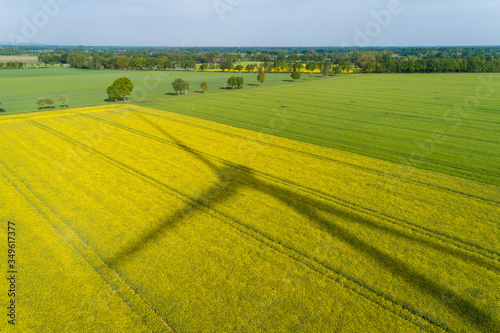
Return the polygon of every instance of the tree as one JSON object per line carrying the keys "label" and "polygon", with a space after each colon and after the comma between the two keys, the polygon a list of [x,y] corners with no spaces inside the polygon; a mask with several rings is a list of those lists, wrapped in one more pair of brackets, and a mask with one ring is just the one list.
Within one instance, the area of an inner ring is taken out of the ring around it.
{"label": "tree", "polygon": [[114,85],[112,85],[108,87],[106,91],[108,95],[109,99],[114,100],[116,102],[120,95],[117,89]]}
{"label": "tree", "polygon": [[[100,54],[96,53],[95,52],[92,56],[92,60],[95,69],[99,69],[103,66],[104,66],[105,59]],[[61,64],[62,66],[62,63]]]}
{"label": "tree", "polygon": [[84,69],[88,68],[88,67],[90,56],[86,53],[78,51],[79,52],[70,52],[67,58],[67,62],[71,67],[80,69]]}
{"label": "tree", "polygon": [[301,74],[300,72],[296,70],[297,71],[292,72],[291,76],[293,80],[297,80],[301,78]]}
{"label": "tree", "polygon": [[[113,98],[117,94],[122,97],[125,102],[126,102],[126,97],[130,95],[134,88],[134,86],[130,79],[126,78],[125,76],[114,81],[114,82],[111,87],[110,85],[111,90],[114,90],[115,94],[113,94]],[[115,100],[116,102],[116,97]]]}
{"label": "tree", "polygon": [[343,71],[348,72],[350,71],[353,66],[352,62],[348,60],[343,60],[339,65],[339,67],[341,67]]}
{"label": "tree", "polygon": [[239,76],[235,78],[236,80],[237,85],[238,89],[242,89],[243,87],[244,82],[244,78],[240,76]]}
{"label": "tree", "polygon": [[187,96],[187,92],[189,89],[189,84],[188,82],[181,79],[182,78],[176,78],[171,84],[175,91],[176,92],[177,92],[179,96],[181,91],[185,91],[185,92]]}
{"label": "tree", "polygon": [[37,106],[40,108],[45,108],[46,103],[46,99],[44,98],[38,98],[36,101]]}
{"label": "tree", "polygon": [[[368,63],[367,63],[364,69],[365,72],[369,73],[375,71],[376,65],[376,63],[372,62]],[[415,67],[414,69],[415,61],[409,61],[408,68],[408,72],[411,73],[415,72]]]}
{"label": "tree", "polygon": [[192,60],[189,60],[188,63],[188,68],[191,69],[196,69],[196,61]]}
{"label": "tree", "polygon": [[161,71],[164,70],[165,70],[168,59],[164,56],[161,56],[156,59],[156,63],[157,69]]}
{"label": "tree", "polygon": [[183,89],[183,80],[180,78],[176,78],[171,84],[174,89],[174,91],[178,93],[179,96],[180,94],[180,93]]}
{"label": "tree", "polygon": [[204,94],[208,89],[208,85],[206,81],[203,81],[200,86],[203,91]]}
{"label": "tree", "polygon": [[325,76],[329,76],[330,74],[330,70],[331,66],[329,62],[326,62],[323,67],[323,75]]}
{"label": "tree", "polygon": [[227,60],[220,63],[220,68],[223,72],[224,71],[227,69],[228,71],[232,69],[233,69],[234,66],[232,62]]}
{"label": "tree", "polygon": [[235,86],[238,86],[238,84],[237,80],[235,76],[233,76],[228,79],[227,84],[233,88],[233,90]]}
{"label": "tree", "polygon": [[301,63],[295,63],[295,65],[294,63],[292,67],[293,71],[291,72],[297,71],[299,72],[303,70],[304,69],[304,65]]}
{"label": "tree", "polygon": [[157,59],[151,57],[147,57],[146,60],[146,68],[149,70],[154,70],[157,66],[156,61]]}
{"label": "tree", "polygon": [[116,59],[116,66],[120,68],[121,69],[125,69],[125,68],[127,64],[127,60],[125,56],[117,56]]}
{"label": "tree", "polygon": [[285,71],[289,67],[288,63],[281,61],[277,61],[273,64],[274,69],[278,72]]}
{"label": "tree", "polygon": [[58,101],[63,105],[61,106],[66,107],[69,100],[69,98],[65,95],[61,95],[58,99]]}
{"label": "tree", "polygon": [[203,71],[207,70],[209,67],[208,63],[202,63],[200,66],[200,70]]}
{"label": "tree", "polygon": [[116,65],[117,66],[116,62],[117,58],[111,55],[109,56],[107,56],[104,62],[106,67],[106,68],[111,69],[115,69]]}
{"label": "tree", "polygon": [[55,102],[54,99],[50,98],[45,98],[45,102],[49,107],[50,109]]}
{"label": "tree", "polygon": [[376,62],[376,59],[374,55],[372,54],[363,54],[359,56],[359,59],[357,63],[360,67],[366,70],[366,69],[369,63],[370,64]]}
{"label": "tree", "polygon": [[315,62],[311,62],[307,64],[306,69],[310,72],[312,73],[317,68],[317,64]]}
{"label": "tree", "polygon": [[261,87],[263,85],[266,80],[266,75],[263,69],[261,69],[257,77],[258,82],[261,83]]}
{"label": "tree", "polygon": [[240,72],[244,69],[244,65],[243,67],[240,63],[239,65],[237,65],[234,69],[238,71],[239,72]]}

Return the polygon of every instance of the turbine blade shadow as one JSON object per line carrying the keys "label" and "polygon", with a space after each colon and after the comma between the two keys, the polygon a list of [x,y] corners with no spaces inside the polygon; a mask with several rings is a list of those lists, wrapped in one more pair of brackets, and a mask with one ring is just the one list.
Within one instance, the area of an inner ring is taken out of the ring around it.
{"label": "turbine blade shadow", "polygon": [[428,277],[413,268],[405,262],[395,257],[381,251],[374,246],[358,237],[346,228],[326,220],[316,212],[321,211],[353,220],[364,225],[375,225],[372,221],[352,213],[339,210],[332,206],[324,203],[298,194],[283,188],[278,189],[273,185],[260,181],[254,188],[264,193],[271,193],[276,198],[284,203],[291,209],[317,224],[324,230],[334,237],[350,245],[363,255],[370,258],[382,267],[384,267],[393,274],[399,276],[408,283],[419,289],[422,293],[430,295],[440,299],[451,299],[455,301],[443,305],[482,330],[493,331],[500,331],[500,323],[490,315],[442,284],[433,281]]}
{"label": "turbine blade shadow", "polygon": [[119,252],[106,262],[111,266],[116,266],[123,262],[125,259],[129,258],[139,252],[151,243],[154,243],[166,231],[174,228],[179,223],[195,214],[200,208],[206,207],[210,207],[218,203],[224,202],[237,193],[237,189],[230,185],[225,186],[219,182],[206,189],[199,197],[191,199],[192,203],[187,203],[181,208],[164,218],[162,222],[156,227],[140,238]]}
{"label": "turbine blade shadow", "polygon": [[192,154],[196,158],[201,161],[213,170],[213,171],[218,172],[219,168],[213,163],[206,158],[201,155],[191,148],[187,146],[178,139],[173,136],[166,131],[157,124],[149,119],[143,115],[136,113],[136,116],[140,118],[145,122],[156,129],[166,137],[172,141],[178,146],[184,150]]}

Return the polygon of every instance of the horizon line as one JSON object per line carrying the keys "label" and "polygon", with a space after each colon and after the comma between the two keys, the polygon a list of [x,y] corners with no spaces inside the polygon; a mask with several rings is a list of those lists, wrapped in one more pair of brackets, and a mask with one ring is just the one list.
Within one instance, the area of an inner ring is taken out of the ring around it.
{"label": "horizon line", "polygon": [[0,42],[0,47],[5,46],[17,47],[22,46],[35,46],[68,47],[106,47],[121,48],[119,47],[128,48],[185,48],[314,48],[339,48],[343,49],[348,48],[357,48],[361,49],[374,48],[438,48],[446,48],[461,47],[465,48],[480,47],[500,47],[500,44],[458,45],[409,45],[405,46],[399,45],[382,46],[378,45],[369,46],[341,45],[333,46],[335,45],[301,46],[294,45],[284,46],[220,46],[208,45],[198,46],[190,45],[192,46],[181,45],[183,46],[175,45],[159,45],[155,46],[149,45],[114,45],[70,44],[31,43],[20,43]]}

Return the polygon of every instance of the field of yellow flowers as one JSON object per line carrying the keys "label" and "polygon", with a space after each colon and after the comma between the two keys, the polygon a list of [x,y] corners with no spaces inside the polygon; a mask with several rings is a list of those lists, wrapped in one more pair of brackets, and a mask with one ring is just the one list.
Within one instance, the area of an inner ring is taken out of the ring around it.
{"label": "field of yellow flowers", "polygon": [[[323,332],[338,331],[393,332],[448,331],[489,332],[500,331],[500,241],[499,236],[500,200],[498,187],[265,134],[172,113],[131,105],[117,105],[0,117],[0,192],[2,196],[1,221],[5,229],[9,221],[16,224],[18,279],[16,331],[29,332],[234,332]],[[275,126],[287,126],[278,112]],[[1,250],[7,256],[7,232]]]}

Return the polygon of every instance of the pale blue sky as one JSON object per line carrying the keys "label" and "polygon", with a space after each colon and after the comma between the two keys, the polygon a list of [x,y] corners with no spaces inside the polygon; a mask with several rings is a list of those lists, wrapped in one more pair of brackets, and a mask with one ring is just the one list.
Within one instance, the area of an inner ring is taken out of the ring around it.
{"label": "pale blue sky", "polygon": [[[205,46],[342,46],[347,45],[370,46],[425,46],[448,45],[500,45],[500,0],[419,0],[348,1],[328,0],[152,0],[0,0],[0,42],[16,41],[68,45]],[[374,13],[386,13],[377,21]],[[44,13],[42,3],[49,4]]]}

